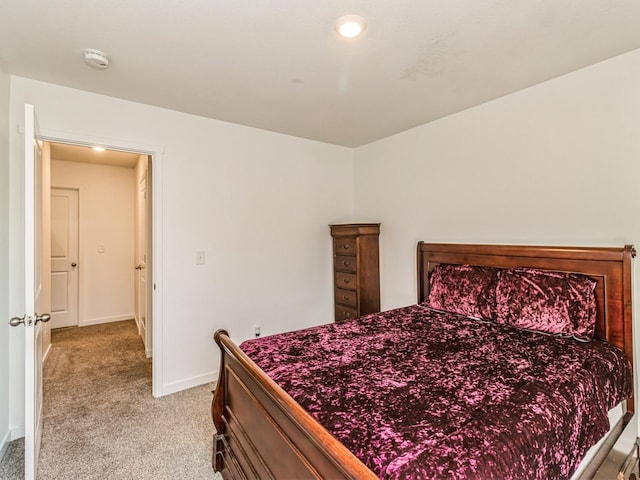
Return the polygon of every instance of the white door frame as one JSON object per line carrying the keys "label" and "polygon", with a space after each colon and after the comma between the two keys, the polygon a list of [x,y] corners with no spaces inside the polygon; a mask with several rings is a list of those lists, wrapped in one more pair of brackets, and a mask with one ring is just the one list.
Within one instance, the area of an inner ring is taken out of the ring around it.
{"label": "white door frame", "polygon": [[91,147],[97,145],[110,149],[149,155],[152,166],[151,171],[151,224],[152,230],[151,234],[152,250],[151,266],[152,278],[147,278],[147,282],[151,282],[153,290],[151,301],[153,315],[152,320],[152,341],[153,349],[152,372],[152,393],[154,397],[160,397],[164,395],[163,382],[163,349],[162,334],[163,330],[162,287],[162,184],[164,146],[160,146],[83,134],[80,134],[43,129],[41,133],[44,141]]}

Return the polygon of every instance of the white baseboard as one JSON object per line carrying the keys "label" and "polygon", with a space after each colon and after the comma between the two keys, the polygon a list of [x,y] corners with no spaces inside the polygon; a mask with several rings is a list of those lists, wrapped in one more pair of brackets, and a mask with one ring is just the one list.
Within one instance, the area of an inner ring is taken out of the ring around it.
{"label": "white baseboard", "polygon": [[7,450],[10,440],[10,433],[12,433],[8,430],[5,435],[0,444],[0,463],[2,460]]}
{"label": "white baseboard", "polygon": [[150,349],[146,349],[145,347],[145,352],[146,358],[152,358],[152,350]]}
{"label": "white baseboard", "polygon": [[134,313],[120,315],[90,319],[82,321],[79,324],[80,327],[93,325],[120,321],[136,319]]}
{"label": "white baseboard", "polygon": [[162,388],[162,396],[167,395],[208,383],[215,382],[218,377],[218,371],[214,371],[212,372],[176,382],[173,382],[168,384],[164,384]]}
{"label": "white baseboard", "polygon": [[20,425],[15,427],[10,428],[10,440],[12,441],[21,438],[25,436],[25,427],[24,425]]}

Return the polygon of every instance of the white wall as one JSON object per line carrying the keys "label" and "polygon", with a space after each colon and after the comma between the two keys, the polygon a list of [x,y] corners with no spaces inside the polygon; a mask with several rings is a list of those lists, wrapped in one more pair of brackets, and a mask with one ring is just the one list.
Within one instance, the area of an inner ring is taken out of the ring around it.
{"label": "white wall", "polygon": [[[19,124],[24,103],[34,103],[43,134],[59,138],[72,137],[96,138],[109,145],[144,144],[159,154],[152,167],[162,164],[162,277],[155,280],[162,297],[162,388],[165,393],[214,379],[219,359],[212,335],[217,328],[227,328],[236,341],[251,337],[254,324],[259,323],[264,334],[329,322],[333,319],[332,304],[331,247],[328,224],[351,219],[353,195],[353,150],[167,110],[17,77],[11,77],[11,124]],[[12,164],[18,161],[21,139],[12,127],[10,135]],[[206,252],[206,265],[195,266],[195,253],[198,249]],[[10,198],[19,198],[20,191],[12,186]],[[14,379],[11,385],[13,391],[16,386],[20,379]],[[11,275],[18,276],[20,272],[14,268]],[[23,255],[16,246],[15,256]]]}
{"label": "white wall", "polygon": [[382,305],[384,309],[416,302],[415,248],[417,240],[450,242],[600,245],[621,246],[630,242],[640,247],[640,59],[640,49],[357,149],[355,153],[355,212],[359,219],[382,222],[381,241],[381,275]]}
{"label": "white wall", "polygon": [[[415,249],[417,241],[570,245],[640,246],[640,49],[360,148],[355,150],[355,212],[359,219],[381,222],[381,302],[384,309],[415,303],[417,290]],[[624,439],[629,449],[638,432],[636,415]],[[640,329],[634,328],[636,386],[639,380],[638,353]],[[634,286],[635,328],[638,323],[639,288]],[[639,282],[640,262],[635,259],[634,284]]]}
{"label": "white wall", "polygon": [[[52,162],[52,187],[57,188],[71,188],[79,190],[79,252],[78,263],[80,288],[79,311],[79,326],[131,319],[134,317],[134,194],[135,170],[130,168],[65,161],[55,157]],[[98,253],[98,244],[104,245],[104,253]]]}
{"label": "white wall", "polygon": [[9,103],[10,81],[9,77],[0,67],[0,461],[4,454],[7,443],[10,439],[9,422],[9,383],[10,361],[9,327],[8,323],[9,315],[9,234],[9,109]]}

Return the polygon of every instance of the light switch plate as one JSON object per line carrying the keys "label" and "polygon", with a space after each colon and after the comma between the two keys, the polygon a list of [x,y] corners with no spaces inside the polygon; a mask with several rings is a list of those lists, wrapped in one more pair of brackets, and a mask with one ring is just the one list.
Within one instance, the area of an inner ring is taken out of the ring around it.
{"label": "light switch plate", "polygon": [[105,248],[104,244],[100,243],[97,246],[98,253],[105,253]]}
{"label": "light switch plate", "polygon": [[197,251],[196,254],[196,259],[195,264],[198,265],[204,265],[205,263],[205,252],[203,251]]}

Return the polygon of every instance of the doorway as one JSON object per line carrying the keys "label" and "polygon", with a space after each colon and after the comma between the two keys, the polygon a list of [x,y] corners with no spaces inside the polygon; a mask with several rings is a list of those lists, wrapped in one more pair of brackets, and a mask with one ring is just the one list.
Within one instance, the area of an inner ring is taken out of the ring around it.
{"label": "doorway", "polygon": [[86,326],[135,319],[148,358],[152,356],[152,290],[148,287],[152,260],[151,202],[146,200],[151,196],[152,182],[149,174],[152,161],[148,154],[50,141],[51,161],[51,193],[52,273],[51,277],[52,309],[55,313],[52,328],[71,326]]}

